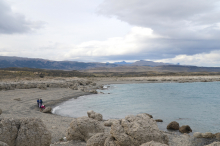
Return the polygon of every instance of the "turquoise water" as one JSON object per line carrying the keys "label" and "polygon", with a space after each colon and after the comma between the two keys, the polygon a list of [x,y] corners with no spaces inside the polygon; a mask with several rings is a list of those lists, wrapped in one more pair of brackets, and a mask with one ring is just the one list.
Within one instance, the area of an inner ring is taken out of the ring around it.
{"label": "turquoise water", "polygon": [[184,125],[188,125],[192,128],[193,132],[214,132],[212,133],[220,132],[220,82],[203,82],[201,83],[197,82],[195,83],[157,83],[135,84],[112,84],[109,88],[105,90],[100,90],[106,94],[91,95],[79,97],[78,99],[72,99],[68,101],[63,103],[54,109],[54,113],[65,116],[76,117],[87,116],[87,111],[90,110],[94,110],[94,111],[102,114],[104,119],[117,118],[123,118],[127,115],[135,115],[141,113],[148,113],[153,115],[154,119],[161,119],[165,122],[157,124],[161,130],[166,130],[166,125],[172,121],[176,121],[179,122],[180,126]]}

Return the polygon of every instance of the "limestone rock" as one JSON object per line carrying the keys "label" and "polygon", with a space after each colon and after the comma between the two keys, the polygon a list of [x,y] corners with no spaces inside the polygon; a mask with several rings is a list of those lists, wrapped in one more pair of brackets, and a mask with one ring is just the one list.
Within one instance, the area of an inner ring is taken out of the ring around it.
{"label": "limestone rock", "polygon": [[108,137],[107,137],[105,141],[104,146],[120,146],[116,144],[114,140],[114,137],[110,136]]}
{"label": "limestone rock", "polygon": [[81,117],[73,120],[70,124],[70,126],[67,131],[67,137],[66,135],[67,140],[80,140],[87,141],[89,138],[98,133],[103,133],[104,131],[104,125],[100,122],[96,120],[86,117]]}
{"label": "limestone rock", "polygon": [[15,141],[18,134],[16,133],[18,133],[18,129],[20,124],[20,121],[19,120],[9,119],[2,119],[0,122],[0,141],[1,141],[8,144],[10,146],[15,146]]}
{"label": "limestone rock", "polygon": [[152,141],[160,142],[166,144],[168,143],[168,137],[161,132],[158,127],[155,121],[147,115],[145,114],[138,114],[137,116],[129,115],[131,116],[126,116],[125,119],[120,120],[122,121],[114,121],[111,127],[111,132],[110,130],[111,136],[116,140],[114,141],[116,145],[125,146],[138,146],[144,143]]}
{"label": "limestone rock", "polygon": [[106,139],[109,135],[110,134],[102,133],[98,133],[96,134],[90,138],[87,142],[86,146],[104,146],[105,141]]}
{"label": "limestone rock", "polygon": [[220,133],[216,133],[215,136],[217,140],[220,140]]}
{"label": "limestone rock", "polygon": [[163,144],[158,142],[150,141],[152,142],[145,143],[140,146],[169,146],[167,144]]}
{"label": "limestone rock", "polygon": [[46,113],[51,113],[52,109],[51,107],[47,107],[41,112]]}
{"label": "limestone rock", "polygon": [[192,128],[191,130],[190,126],[186,125],[184,125],[180,127],[179,130],[181,133],[188,133],[192,132]]}
{"label": "limestone rock", "polygon": [[113,123],[114,122],[119,120],[113,119],[109,119],[108,121],[104,121],[104,126],[111,126]]}
{"label": "limestone rock", "polygon": [[161,119],[157,119],[154,121],[159,122],[163,122],[163,120]]}
{"label": "limestone rock", "polygon": [[94,94],[98,94],[99,93],[95,90],[90,90],[89,92]]}
{"label": "limestone rock", "polygon": [[51,142],[51,136],[50,132],[46,129],[46,127],[40,119],[36,119],[32,118],[26,119],[22,118],[24,119],[2,119],[0,122],[0,141],[1,141],[8,144],[10,146],[49,146]]}
{"label": "limestone rock", "polygon": [[9,146],[9,145],[5,143],[0,141],[0,146]]}
{"label": "limestone rock", "polygon": [[97,113],[92,110],[88,111],[87,112],[88,117],[96,120],[101,121],[103,120],[103,116],[99,113]]}
{"label": "limestone rock", "polygon": [[215,137],[215,135],[209,132],[205,132],[207,133],[202,133],[202,137],[205,138],[211,138]]}
{"label": "limestone rock", "polygon": [[153,118],[153,116],[147,113],[143,113],[147,115],[151,118]]}
{"label": "limestone rock", "polygon": [[170,123],[169,123],[167,127],[167,129],[175,130],[179,130],[179,123],[175,121],[174,121]]}
{"label": "limestone rock", "polygon": [[196,138],[202,138],[202,133],[198,132],[196,132],[192,135]]}
{"label": "limestone rock", "polygon": [[46,128],[46,127],[41,120],[41,119],[30,118],[28,119],[21,119],[20,121],[20,125],[17,138],[16,141],[16,145],[19,146],[50,146],[51,140],[51,134]]}
{"label": "limestone rock", "polygon": [[2,110],[0,108],[0,116],[2,114]]}
{"label": "limestone rock", "polygon": [[214,142],[208,145],[205,146],[220,146],[220,142]]}

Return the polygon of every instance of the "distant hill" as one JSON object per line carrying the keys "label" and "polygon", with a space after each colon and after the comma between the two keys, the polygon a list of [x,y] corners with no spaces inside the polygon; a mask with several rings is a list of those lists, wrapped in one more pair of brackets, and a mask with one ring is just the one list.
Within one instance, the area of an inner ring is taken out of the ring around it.
{"label": "distant hill", "polygon": [[28,58],[14,57],[0,56],[0,68],[17,67],[21,67],[19,68],[26,67],[31,68],[50,69],[55,70],[53,69],[62,70],[80,70],[92,68],[101,67],[114,67],[118,66],[116,64],[100,63],[89,63],[73,61],[54,61],[42,59],[34,58]]}
{"label": "distant hill", "polygon": [[12,67],[25,68],[23,67],[30,68],[42,69],[57,70],[64,70],[66,71],[77,70],[85,72],[144,72],[148,71],[165,72],[220,72],[220,67],[206,67],[188,66],[174,65],[160,62],[160,63],[157,62],[140,60],[133,63],[127,63],[124,61],[116,63],[105,63],[89,62],[89,63],[73,61],[54,61],[43,59],[33,58],[11,57],[4,56],[0,56],[0,68],[8,68]]}
{"label": "distant hill", "polygon": [[91,69],[85,70],[85,72],[91,72],[89,73],[96,72],[146,72],[150,71],[159,72],[220,72],[220,67],[205,67],[189,66],[171,65],[164,65],[162,66],[157,66],[153,67],[147,66],[120,66],[109,68],[102,67]]}
{"label": "distant hill", "polygon": [[158,66],[169,65],[173,65],[168,63],[156,62],[151,61],[139,60],[141,61],[137,61],[129,65],[134,66],[149,66],[153,67]]}

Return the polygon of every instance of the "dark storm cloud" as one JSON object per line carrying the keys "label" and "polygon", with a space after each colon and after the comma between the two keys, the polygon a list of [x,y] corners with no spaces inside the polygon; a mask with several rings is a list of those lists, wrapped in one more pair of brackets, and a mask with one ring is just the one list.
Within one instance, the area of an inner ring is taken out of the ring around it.
{"label": "dark storm cloud", "polygon": [[10,7],[4,0],[0,0],[0,34],[7,34],[20,33],[24,33],[29,31],[33,28],[39,28],[41,26],[41,22],[34,22],[28,21],[26,20],[24,15],[19,14],[12,12],[12,11]]}
{"label": "dark storm cloud", "polygon": [[[146,54],[146,59],[154,58],[155,59],[170,57],[180,54],[185,54],[189,55],[206,52],[209,52],[213,50],[220,50],[220,5],[219,0],[184,0],[186,1],[178,0],[113,0],[105,0],[100,6],[98,12],[104,15],[109,16],[113,16],[134,26],[147,27],[153,29],[154,33],[166,37],[161,39],[156,38],[151,40],[151,44],[161,44],[157,47],[151,46],[155,50],[150,52],[147,48],[146,51],[143,50],[140,54]],[[146,37],[145,41],[149,41]]]}

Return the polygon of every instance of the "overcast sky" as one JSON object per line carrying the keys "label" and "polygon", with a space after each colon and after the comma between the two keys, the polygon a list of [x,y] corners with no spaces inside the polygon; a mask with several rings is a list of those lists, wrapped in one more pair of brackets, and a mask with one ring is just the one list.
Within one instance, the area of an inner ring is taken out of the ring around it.
{"label": "overcast sky", "polygon": [[61,0],[0,0],[0,56],[13,56],[35,58],[40,58],[54,60],[66,60],[90,62],[107,62],[145,60],[157,61],[169,63],[178,63],[187,65],[208,66],[220,66],[220,0],[152,0]]}

